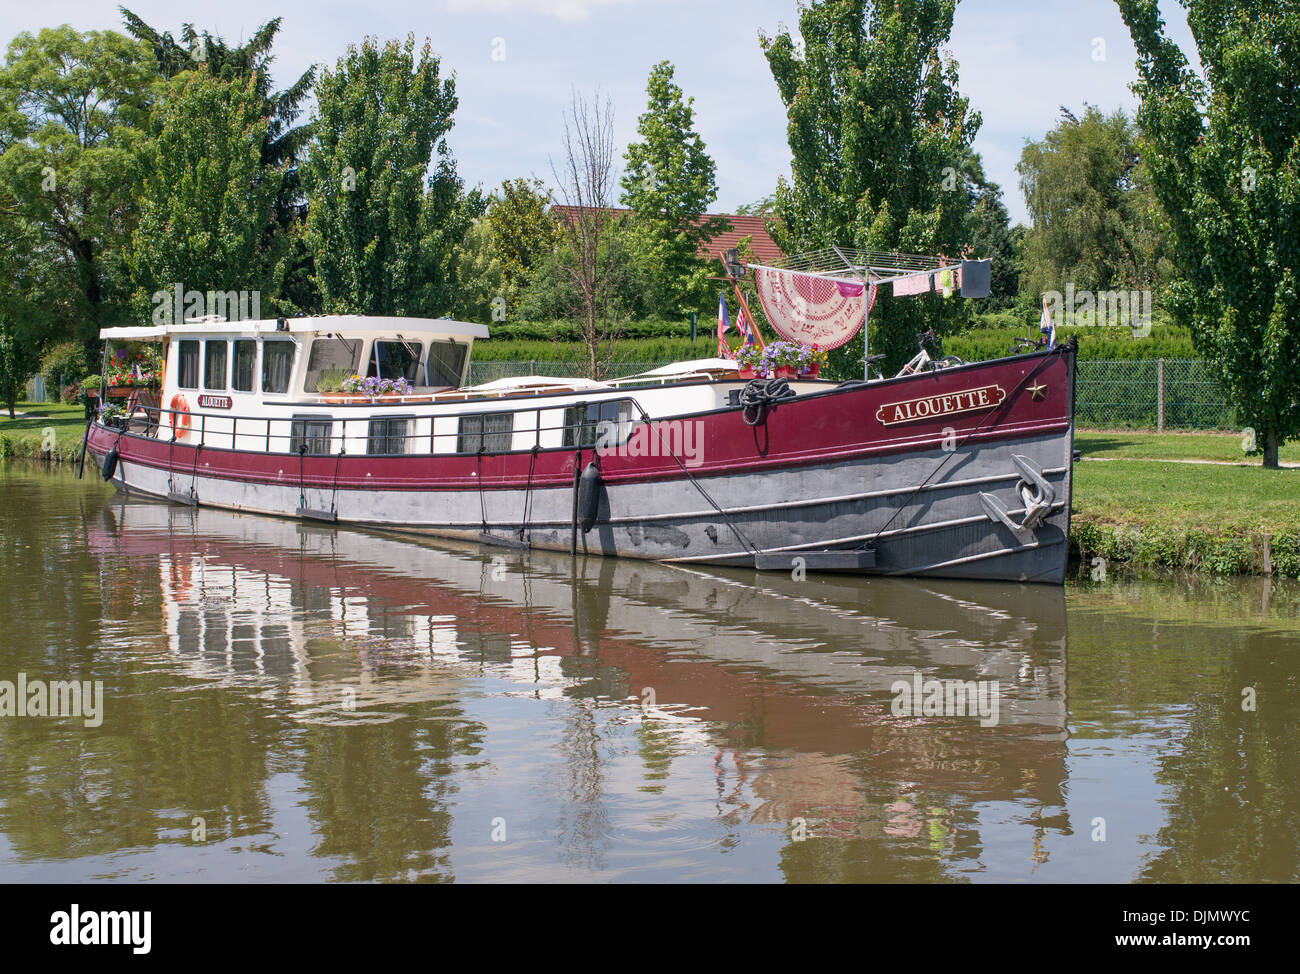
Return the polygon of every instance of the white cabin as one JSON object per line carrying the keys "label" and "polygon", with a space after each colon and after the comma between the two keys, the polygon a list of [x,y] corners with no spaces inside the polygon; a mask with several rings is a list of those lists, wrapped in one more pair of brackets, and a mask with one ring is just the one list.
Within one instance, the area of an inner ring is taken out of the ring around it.
{"label": "white cabin", "polygon": [[[645,414],[657,419],[720,408],[731,403],[731,391],[742,386],[733,363],[716,358],[684,363],[609,382],[539,376],[505,379],[464,388],[474,339],[488,338],[487,326],[454,320],[344,315],[229,322],[211,319],[171,325],[103,329],[99,336],[107,341],[158,341],[164,345],[160,413],[151,413],[146,435],[205,448],[310,455],[456,454],[558,448],[592,440],[595,424],[612,421],[626,430]],[[360,377],[403,378],[410,385],[410,394],[379,399],[321,394],[316,383],[326,369],[345,370]]]}

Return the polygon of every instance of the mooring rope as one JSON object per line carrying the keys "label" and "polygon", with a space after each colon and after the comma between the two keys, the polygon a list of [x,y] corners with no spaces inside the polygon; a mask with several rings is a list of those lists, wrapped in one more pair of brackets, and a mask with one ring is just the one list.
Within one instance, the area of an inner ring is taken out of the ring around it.
{"label": "mooring rope", "polygon": [[628,399],[637,409],[642,419],[655,434],[661,444],[700,493],[725,521],[749,554],[756,555],[758,550],[743,534],[734,523],[728,513],[720,506],[697,480],[683,462],[670,447],[664,444],[662,434],[655,427],[649,416],[639,402],[633,398]]}
{"label": "mooring rope", "polygon": [[531,513],[531,493],[535,464],[540,447],[540,443],[535,443],[531,450],[530,461],[521,524],[518,531],[520,541],[524,540],[526,529]]}

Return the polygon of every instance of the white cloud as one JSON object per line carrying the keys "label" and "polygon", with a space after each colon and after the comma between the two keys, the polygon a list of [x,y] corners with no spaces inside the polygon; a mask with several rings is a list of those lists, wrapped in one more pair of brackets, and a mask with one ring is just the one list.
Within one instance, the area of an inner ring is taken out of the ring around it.
{"label": "white cloud", "polygon": [[627,0],[447,0],[447,8],[454,10],[470,10],[478,13],[487,12],[510,12],[523,11],[543,14],[562,21],[574,22],[586,20],[596,8],[625,3]]}

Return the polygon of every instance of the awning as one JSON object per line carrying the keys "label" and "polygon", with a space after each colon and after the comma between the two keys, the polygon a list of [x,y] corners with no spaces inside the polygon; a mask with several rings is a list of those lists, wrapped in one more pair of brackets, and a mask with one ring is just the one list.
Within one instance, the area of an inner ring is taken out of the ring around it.
{"label": "awning", "polygon": [[102,328],[99,333],[100,338],[106,340],[114,339],[127,340],[159,340],[167,336],[168,326],[140,326],[138,327],[120,327]]}

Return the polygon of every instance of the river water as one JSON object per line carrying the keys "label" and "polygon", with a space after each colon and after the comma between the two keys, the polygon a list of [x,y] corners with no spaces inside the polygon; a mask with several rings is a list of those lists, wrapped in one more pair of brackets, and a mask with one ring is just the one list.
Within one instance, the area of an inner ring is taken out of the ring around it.
{"label": "river water", "polygon": [[[93,477],[0,465],[0,682],[0,802],[0,879],[7,881],[512,881],[1297,882],[1300,866],[1300,586],[1268,580],[1083,578],[1065,587],[773,575],[484,549],[125,499]],[[103,686],[97,717],[20,714],[18,676],[29,686],[73,679]],[[934,687],[975,689],[966,711],[935,707]]]}

